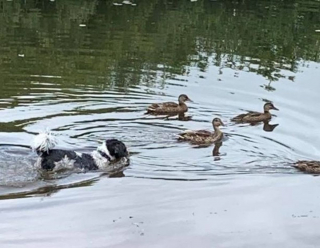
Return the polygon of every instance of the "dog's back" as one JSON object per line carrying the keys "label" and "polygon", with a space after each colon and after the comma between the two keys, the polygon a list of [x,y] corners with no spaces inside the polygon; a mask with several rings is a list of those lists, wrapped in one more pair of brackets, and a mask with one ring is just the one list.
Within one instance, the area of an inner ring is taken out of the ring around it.
{"label": "dog's back", "polygon": [[39,156],[41,160],[41,168],[49,171],[61,169],[69,169],[78,168],[86,171],[89,170],[97,170],[98,168],[93,158],[90,154],[82,153],[78,153],[73,151],[57,149],[53,149],[48,152],[46,152],[39,154]]}

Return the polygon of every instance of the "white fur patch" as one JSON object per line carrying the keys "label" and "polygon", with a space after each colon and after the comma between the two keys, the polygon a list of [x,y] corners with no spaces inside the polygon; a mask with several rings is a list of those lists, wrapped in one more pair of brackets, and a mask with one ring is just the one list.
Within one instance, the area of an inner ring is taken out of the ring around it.
{"label": "white fur patch", "polygon": [[111,160],[113,160],[116,158],[113,156],[111,156],[109,150],[107,148],[105,140],[101,145],[101,146],[96,149],[99,150],[103,152],[109,156]]}
{"label": "white fur patch", "polygon": [[97,151],[93,151],[91,154],[95,162],[99,169],[104,170],[109,167],[110,161],[104,157]]}
{"label": "white fur patch", "polygon": [[75,168],[74,167],[75,160],[69,159],[66,154],[66,156],[60,161],[59,162],[55,162],[55,166],[53,171],[67,170],[71,170]]}
{"label": "white fur patch", "polygon": [[82,157],[82,153],[76,152],[75,152],[77,156]]}
{"label": "white fur patch", "polygon": [[34,166],[35,166],[36,169],[41,169],[42,159],[42,157],[38,157],[38,158]]}
{"label": "white fur patch", "polygon": [[44,132],[41,132],[35,137],[32,145],[32,149],[35,150],[42,152],[47,152],[51,149],[53,149],[56,144],[56,141],[54,136],[48,131]]}

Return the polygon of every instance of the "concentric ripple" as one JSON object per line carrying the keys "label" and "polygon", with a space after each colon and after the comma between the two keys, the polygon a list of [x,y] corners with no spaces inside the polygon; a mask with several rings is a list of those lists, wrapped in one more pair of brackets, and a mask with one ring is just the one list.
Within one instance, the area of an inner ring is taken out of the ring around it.
{"label": "concentric ripple", "polygon": [[[49,127],[59,140],[59,147],[84,151],[91,151],[104,139],[113,137],[123,140],[130,149],[132,165],[124,172],[124,176],[131,177],[170,180],[210,180],[223,175],[283,173],[298,173],[289,164],[297,159],[308,157],[312,158],[318,151],[316,143],[320,137],[316,134],[310,135],[309,128],[318,125],[310,116],[317,115],[318,109],[311,104],[312,88],[316,89],[316,85],[312,85],[308,88],[298,84],[294,87],[299,88],[305,104],[301,105],[295,103],[284,81],[279,87],[277,95],[271,95],[251,82],[259,80],[256,75],[241,73],[240,77],[248,80],[231,79],[228,75],[231,71],[226,70],[224,82],[211,82],[205,79],[197,80],[192,67],[185,86],[180,86],[180,80],[169,79],[170,85],[164,89],[152,88],[144,85],[127,88],[124,93],[121,88],[102,90],[93,85],[83,85],[76,88],[64,88],[58,83],[39,82],[30,84],[30,94],[13,97],[18,104],[13,108],[6,108],[0,111],[3,117],[0,154],[1,158],[0,182],[2,186],[21,186],[40,180],[39,175],[31,168],[36,156],[28,147],[35,134]],[[176,135],[186,129],[211,129],[211,119],[218,116],[227,124],[221,129],[225,134],[225,140],[220,144],[202,148],[192,146],[187,143],[177,142]],[[177,96],[181,93],[188,94],[195,103],[189,103],[189,120],[180,120],[176,117],[152,116],[145,114],[146,107],[151,103],[165,101],[177,101]],[[267,125],[234,124],[229,120],[235,115],[248,110],[260,111],[266,99],[272,101],[280,109]],[[208,75],[213,74],[216,68],[208,67]],[[305,75],[314,72],[310,69],[305,69]],[[252,90],[245,91],[240,87],[246,87]],[[70,176],[70,183],[77,179]],[[59,185],[59,178],[54,184]],[[229,94],[232,87],[233,94]]]}

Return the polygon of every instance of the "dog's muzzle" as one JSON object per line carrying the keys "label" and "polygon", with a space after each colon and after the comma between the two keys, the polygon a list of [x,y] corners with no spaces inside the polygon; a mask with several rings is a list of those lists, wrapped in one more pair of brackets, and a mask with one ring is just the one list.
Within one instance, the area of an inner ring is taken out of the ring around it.
{"label": "dog's muzzle", "polygon": [[120,160],[120,163],[126,166],[128,166],[130,163],[130,159],[126,157],[122,157]]}

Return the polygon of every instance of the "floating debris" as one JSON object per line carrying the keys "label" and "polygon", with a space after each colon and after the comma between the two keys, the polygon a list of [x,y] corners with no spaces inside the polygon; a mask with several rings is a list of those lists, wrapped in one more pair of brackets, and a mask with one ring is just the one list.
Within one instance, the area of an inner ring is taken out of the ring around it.
{"label": "floating debris", "polygon": [[80,27],[86,27],[86,24],[79,24]]}
{"label": "floating debris", "polygon": [[134,6],[138,5],[137,4],[133,3],[132,2],[128,0],[125,0],[121,3],[124,4]]}

